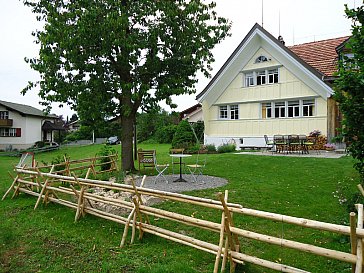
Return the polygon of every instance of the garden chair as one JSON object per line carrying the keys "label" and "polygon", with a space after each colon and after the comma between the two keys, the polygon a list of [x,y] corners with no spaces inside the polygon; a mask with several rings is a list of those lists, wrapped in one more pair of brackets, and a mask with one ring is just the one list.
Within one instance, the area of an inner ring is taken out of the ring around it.
{"label": "garden chair", "polygon": [[267,135],[264,135],[265,143],[265,148],[268,152],[268,150],[272,150],[274,146],[274,142],[270,140],[269,139]]}
{"label": "garden chair", "polygon": [[203,171],[205,168],[206,167],[207,151],[199,151],[197,155],[196,162],[195,164],[187,165],[186,166],[192,177],[195,183],[196,181],[197,183],[198,176],[203,175]]}
{"label": "garden chair", "polygon": [[164,173],[167,169],[169,166],[169,164],[158,164],[155,152],[154,154],[154,165],[156,172],[157,170],[157,175],[154,180],[154,184],[156,184],[156,182],[159,177],[163,177],[163,178],[168,185],[168,181],[167,179],[164,175]]}
{"label": "garden chair", "polygon": [[138,149],[137,153],[138,155],[138,161],[139,171],[141,171],[141,165],[145,171],[146,168],[153,168],[155,167],[154,160],[156,153],[156,151],[154,150],[146,150]]}
{"label": "garden chair", "polygon": [[320,154],[320,150],[318,149],[317,140],[318,140],[316,136],[314,137],[312,137],[306,140],[307,141],[303,144],[307,147],[307,153],[309,153],[309,150],[313,150],[316,151],[316,154]]}
{"label": "garden chair", "polygon": [[[172,157],[172,173],[174,176],[174,166],[177,165],[178,165],[177,168],[178,166],[178,171],[179,173],[180,162],[178,158]],[[183,154],[184,152],[184,148],[179,148],[181,149],[170,149],[170,154]],[[185,163],[184,162],[180,163],[184,166],[185,166]]]}
{"label": "garden chair", "polygon": [[301,143],[298,135],[294,134],[292,134],[288,136],[289,152],[294,152],[298,151],[298,153],[301,149]]}
{"label": "garden chair", "polygon": [[276,148],[276,152],[281,152],[283,153],[286,149],[287,151],[287,144],[288,144],[286,140],[283,135],[274,135],[273,137],[273,141]]}

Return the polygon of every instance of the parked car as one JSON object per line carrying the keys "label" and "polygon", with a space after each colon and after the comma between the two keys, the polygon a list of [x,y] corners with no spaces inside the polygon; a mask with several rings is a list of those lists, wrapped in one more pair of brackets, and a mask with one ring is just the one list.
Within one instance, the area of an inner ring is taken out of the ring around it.
{"label": "parked car", "polygon": [[109,137],[106,142],[106,144],[111,145],[115,145],[120,144],[120,141],[117,136],[111,136],[113,137]]}

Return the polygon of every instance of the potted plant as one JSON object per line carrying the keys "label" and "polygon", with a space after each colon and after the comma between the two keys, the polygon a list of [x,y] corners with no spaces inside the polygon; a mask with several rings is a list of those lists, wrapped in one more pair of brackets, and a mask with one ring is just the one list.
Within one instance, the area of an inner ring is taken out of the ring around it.
{"label": "potted plant", "polygon": [[309,134],[310,137],[317,137],[321,135],[321,131],[316,129],[311,132]]}
{"label": "potted plant", "polygon": [[335,150],[336,146],[335,145],[331,143],[328,143],[324,145],[324,146],[327,151],[331,151]]}

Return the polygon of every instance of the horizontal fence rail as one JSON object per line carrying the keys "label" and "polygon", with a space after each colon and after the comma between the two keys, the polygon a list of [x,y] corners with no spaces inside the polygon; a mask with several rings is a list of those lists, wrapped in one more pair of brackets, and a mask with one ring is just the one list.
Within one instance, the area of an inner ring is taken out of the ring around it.
{"label": "horizontal fence rail", "polygon": [[[364,237],[363,220],[363,205],[357,205],[358,216],[354,213],[350,213],[350,226],[340,225],[245,208],[239,204],[228,203],[228,192],[218,194],[219,200],[196,197],[187,195],[144,188],[145,175],[140,186],[116,183],[87,178],[93,173],[92,166],[88,168],[85,177],[77,177],[70,167],[66,175],[60,174],[54,165],[47,168],[47,173],[41,168],[26,169],[22,168],[16,168],[16,174],[11,185],[4,195],[2,201],[13,190],[13,198],[20,193],[25,193],[37,197],[34,209],[38,207],[41,201],[44,203],[53,202],[76,210],[75,221],[87,213],[107,220],[125,225],[121,241],[120,247],[125,245],[129,227],[131,227],[131,244],[135,239],[136,230],[139,231],[140,240],[145,232],[210,253],[215,255],[214,273],[220,269],[224,273],[228,262],[230,266],[230,272],[234,272],[236,264],[251,263],[282,272],[307,272],[307,271],[279,263],[266,260],[243,253],[240,244],[240,238],[245,238],[279,246],[283,249],[288,248],[344,262],[351,264],[354,273],[362,273],[363,259],[363,248],[362,241]],[[343,235],[350,236],[351,252],[349,253],[276,237],[243,229],[233,224],[240,215],[245,215],[322,231],[327,231]],[[163,200],[169,200],[213,209],[217,215],[221,215],[221,222],[215,222],[207,220],[203,217],[198,218],[149,206],[142,201],[145,196],[157,197]],[[217,234],[219,238],[218,242],[214,243],[204,241],[152,224],[149,217],[156,217],[206,230]],[[124,200],[98,195],[87,190],[96,187],[130,194],[132,198]],[[104,211],[94,204],[101,203],[125,210],[125,214],[119,215]],[[95,162],[95,158],[75,161],[67,161],[71,167],[74,163]],[[65,196],[72,197],[67,199]]]}

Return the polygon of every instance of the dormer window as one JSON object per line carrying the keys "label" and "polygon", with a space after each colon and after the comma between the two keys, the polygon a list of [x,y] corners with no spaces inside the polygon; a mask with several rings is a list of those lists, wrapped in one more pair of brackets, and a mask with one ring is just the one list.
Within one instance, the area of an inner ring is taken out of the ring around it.
{"label": "dormer window", "polygon": [[263,55],[259,56],[257,59],[256,57],[255,63],[261,63],[269,61],[269,60],[266,56]]}

